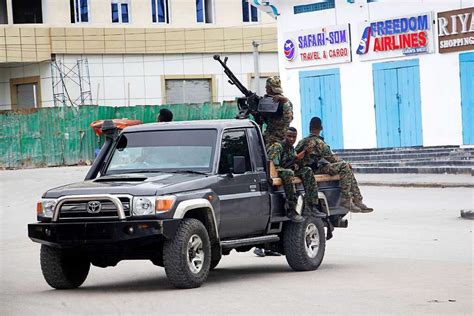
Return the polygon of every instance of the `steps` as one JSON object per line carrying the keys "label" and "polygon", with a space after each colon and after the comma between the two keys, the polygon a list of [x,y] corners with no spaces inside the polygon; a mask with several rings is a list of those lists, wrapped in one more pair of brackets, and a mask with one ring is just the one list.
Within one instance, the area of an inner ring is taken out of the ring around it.
{"label": "steps", "polygon": [[334,151],[338,156],[352,164],[353,168],[356,173],[404,173],[427,174],[469,174],[474,175],[474,147],[443,146],[437,147],[407,147],[397,148],[363,149],[336,150]]}

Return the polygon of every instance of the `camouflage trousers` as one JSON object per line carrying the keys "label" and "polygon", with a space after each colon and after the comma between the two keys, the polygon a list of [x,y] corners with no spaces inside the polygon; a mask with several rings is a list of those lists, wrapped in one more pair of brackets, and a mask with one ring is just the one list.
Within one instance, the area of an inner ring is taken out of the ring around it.
{"label": "camouflage trousers", "polygon": [[318,195],[317,186],[312,169],[309,167],[304,167],[295,171],[288,169],[277,169],[279,177],[282,179],[283,184],[288,203],[290,207],[296,207],[297,197],[296,190],[293,181],[294,177],[300,177],[302,181],[305,192],[305,206],[310,210],[316,205],[318,204]]}
{"label": "camouflage trousers", "polygon": [[343,198],[348,199],[352,198],[355,201],[362,201],[362,196],[358,186],[357,180],[356,180],[353,172],[348,163],[344,161],[328,164],[318,169],[318,173],[325,173],[329,174],[334,175],[338,174],[340,176],[341,192]]}
{"label": "camouflage trousers", "polygon": [[318,197],[317,184],[314,178],[314,173],[310,167],[303,167],[296,170],[280,168],[281,160],[283,153],[283,147],[280,143],[277,142],[267,145],[267,153],[269,160],[272,160],[278,172],[279,176],[282,180],[287,200],[290,208],[295,208],[297,201],[297,196],[295,187],[293,183],[294,176],[301,177],[305,191],[305,205],[310,208],[318,203]]}

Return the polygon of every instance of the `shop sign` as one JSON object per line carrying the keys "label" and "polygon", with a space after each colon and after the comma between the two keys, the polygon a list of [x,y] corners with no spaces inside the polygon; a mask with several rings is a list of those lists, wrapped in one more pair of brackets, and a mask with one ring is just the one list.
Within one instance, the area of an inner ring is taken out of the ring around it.
{"label": "shop sign", "polygon": [[443,12],[438,12],[438,38],[439,52],[444,53],[470,50],[474,50],[474,7]]}
{"label": "shop sign", "polygon": [[350,35],[350,27],[347,23],[346,25],[337,25],[286,33],[284,34],[283,51],[283,56],[285,68],[294,68],[351,62]]}
{"label": "shop sign", "polygon": [[356,52],[360,57],[361,60],[371,60],[375,59],[399,57],[429,53],[434,52],[434,47],[433,22],[432,13],[424,13],[420,14],[385,19],[361,24],[360,27],[361,40]]}

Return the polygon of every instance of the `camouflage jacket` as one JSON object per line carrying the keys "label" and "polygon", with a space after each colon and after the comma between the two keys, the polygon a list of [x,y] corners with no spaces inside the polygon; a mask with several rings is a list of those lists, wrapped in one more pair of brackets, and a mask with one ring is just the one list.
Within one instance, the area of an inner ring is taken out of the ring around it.
{"label": "camouflage jacket", "polygon": [[282,144],[284,143],[285,136],[288,129],[293,119],[293,104],[289,101],[282,105],[282,116],[268,118],[266,122],[266,129],[264,133],[264,139],[267,146],[273,143],[278,142]]}
{"label": "camouflage jacket", "polygon": [[[291,163],[291,161],[295,159],[296,155],[296,152],[293,146],[290,146],[286,144],[283,144],[283,151],[281,156],[280,165],[281,167],[285,166],[290,163]],[[292,166],[287,168],[292,169],[293,166]]]}
{"label": "camouflage jacket", "polygon": [[310,134],[309,136],[301,140],[296,147],[296,152],[300,152],[306,150],[303,160],[303,164],[307,166],[312,166],[316,163],[322,159],[326,160],[330,163],[335,163],[341,160],[339,157],[333,153],[329,145],[324,142],[323,138],[314,134]]}

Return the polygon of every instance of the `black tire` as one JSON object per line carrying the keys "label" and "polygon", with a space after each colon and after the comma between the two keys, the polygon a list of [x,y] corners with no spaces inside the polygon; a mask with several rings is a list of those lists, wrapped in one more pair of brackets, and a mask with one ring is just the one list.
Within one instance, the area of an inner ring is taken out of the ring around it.
{"label": "black tire", "polygon": [[[209,273],[211,261],[211,250],[209,237],[206,228],[198,219],[187,218],[182,220],[173,239],[165,242],[163,250],[163,261],[166,274],[170,282],[177,288],[195,288],[201,286],[203,282],[207,279]],[[188,249],[188,244],[191,245],[192,239],[198,239],[194,236],[198,236],[201,244],[195,252],[196,256],[193,257],[192,249]],[[193,263],[188,263],[188,259],[196,258],[197,256],[202,258],[200,269],[197,269]],[[195,271],[191,269],[196,268]]]}
{"label": "black tire", "polygon": [[73,251],[54,248],[42,244],[40,254],[40,262],[43,275],[47,283],[52,287],[56,289],[73,289],[79,287],[86,279],[90,269],[90,264],[89,260],[74,253]]}
{"label": "black tire", "polygon": [[[324,225],[321,219],[310,216],[303,222],[299,223],[289,222],[285,225],[284,234],[284,247],[287,261],[291,268],[296,271],[305,271],[316,270],[322,262],[325,251],[325,236]],[[319,243],[318,246],[308,246],[310,240],[306,234],[309,233],[313,239]],[[314,228],[314,234],[312,233]]]}
{"label": "black tire", "polygon": [[211,260],[210,269],[211,271],[215,269],[219,263],[220,261],[220,259],[214,259],[216,260]]}

